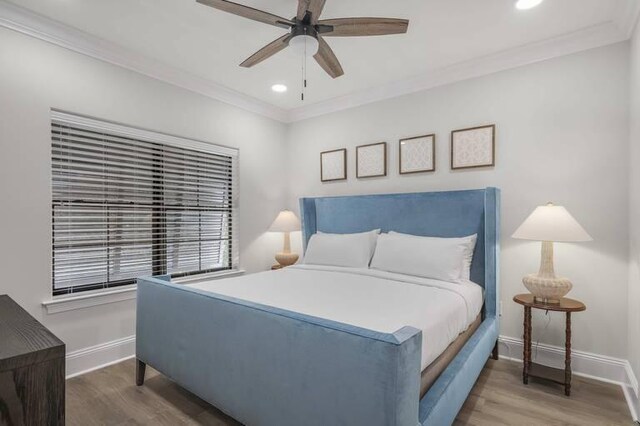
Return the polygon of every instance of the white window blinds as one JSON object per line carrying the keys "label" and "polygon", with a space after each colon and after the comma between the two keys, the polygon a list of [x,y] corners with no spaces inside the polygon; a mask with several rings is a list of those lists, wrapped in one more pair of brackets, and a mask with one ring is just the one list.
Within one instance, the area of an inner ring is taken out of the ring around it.
{"label": "white window blinds", "polygon": [[52,115],[52,171],[53,295],[132,284],[137,277],[168,274],[175,277],[234,269],[238,266],[237,202],[237,150],[127,127],[54,111]]}

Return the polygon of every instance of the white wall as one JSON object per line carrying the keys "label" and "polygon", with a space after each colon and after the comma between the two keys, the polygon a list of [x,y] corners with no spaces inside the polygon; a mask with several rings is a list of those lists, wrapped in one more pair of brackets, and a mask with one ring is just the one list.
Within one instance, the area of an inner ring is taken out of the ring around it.
{"label": "white wall", "polygon": [[[573,348],[621,358],[627,357],[627,340],[628,186],[628,86],[629,82],[628,43],[593,50],[340,112],[293,124],[289,127],[290,207],[297,208],[296,198],[302,196],[446,190],[495,186],[502,188],[502,246],[501,269],[503,313],[501,334],[518,338],[522,332],[522,308],[511,301],[514,294],[526,292],[521,283],[522,275],[538,271],[539,243],[512,240],[510,236],[534,207],[550,200],[565,205],[595,239],[591,244],[556,244],[556,271],[573,279],[574,289],[570,295],[585,302],[589,310],[574,316]],[[448,169],[450,130],[489,123],[497,124],[497,166],[493,169],[453,172]],[[437,133],[437,171],[432,174],[398,176],[397,139],[427,133]],[[389,142],[389,177],[366,180],[355,179],[355,146],[379,141]],[[348,147],[348,182],[321,184],[319,177],[319,153],[324,150]],[[564,345],[564,325],[562,316],[554,315],[550,325],[545,329],[546,319],[538,312],[535,340],[556,345]]]}
{"label": "white wall", "polygon": [[629,189],[630,207],[630,256],[628,309],[629,313],[628,318],[629,332],[628,336],[629,354],[629,360],[636,377],[640,379],[640,224],[638,220],[640,216],[640,91],[640,25],[637,25],[631,43],[630,91],[631,101],[630,126],[630,185]]}
{"label": "white wall", "polygon": [[[52,315],[46,315],[40,303],[50,297],[50,159],[49,110],[53,107],[158,131],[240,147],[241,211],[241,266],[252,272],[267,269],[280,242],[279,237],[263,233],[279,209],[287,204],[296,209],[298,196],[442,190],[496,186],[503,189],[502,296],[504,307],[502,334],[517,337],[521,334],[521,311],[511,300],[512,295],[525,290],[519,282],[524,274],[538,270],[538,244],[512,240],[508,237],[535,206],[551,199],[566,206],[595,238],[594,243],[556,245],[557,270],[573,279],[575,287],[571,295],[587,302],[588,310],[574,318],[574,348],[626,359],[628,352],[637,375],[640,370],[640,317],[637,310],[640,299],[640,229],[633,221],[640,210],[640,170],[632,168],[629,188],[629,81],[628,44],[623,43],[328,115],[288,126],[11,31],[0,28],[0,192],[2,199],[0,206],[0,294],[7,293],[61,337],[72,351],[134,335],[135,310],[133,300]],[[497,123],[497,165],[495,169],[454,172],[448,170],[449,130],[484,123]],[[437,133],[437,173],[403,177],[397,175],[397,139],[429,132]],[[355,180],[354,146],[383,140],[390,144],[390,172],[387,178]],[[319,182],[319,151],[349,147],[349,182],[323,184]],[[638,110],[638,33],[634,43],[632,163],[640,161]],[[537,317],[540,342],[562,345],[563,325],[557,315],[545,330],[543,317]],[[628,284],[629,222],[632,226],[631,279]]]}
{"label": "white wall", "polygon": [[251,271],[266,270],[272,263],[272,255],[280,242],[264,232],[284,204],[285,166],[283,159],[286,131],[285,125],[131,72],[5,29],[0,29],[0,269],[0,294],[7,293],[66,342],[69,352],[133,335],[135,318],[134,300],[51,315],[44,314],[40,303],[51,298],[51,270],[50,108],[56,108],[190,138],[238,147],[240,151],[240,239],[241,267]]}

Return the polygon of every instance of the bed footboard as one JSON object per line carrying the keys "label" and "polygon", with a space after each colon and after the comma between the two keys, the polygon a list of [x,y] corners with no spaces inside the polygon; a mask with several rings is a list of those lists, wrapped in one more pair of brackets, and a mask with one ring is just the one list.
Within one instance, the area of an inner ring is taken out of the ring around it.
{"label": "bed footboard", "polygon": [[179,384],[246,425],[321,425],[414,426],[418,425],[421,345],[421,331],[407,326],[392,334],[381,333],[209,293],[156,279],[138,279],[136,357],[142,362],[155,368]]}

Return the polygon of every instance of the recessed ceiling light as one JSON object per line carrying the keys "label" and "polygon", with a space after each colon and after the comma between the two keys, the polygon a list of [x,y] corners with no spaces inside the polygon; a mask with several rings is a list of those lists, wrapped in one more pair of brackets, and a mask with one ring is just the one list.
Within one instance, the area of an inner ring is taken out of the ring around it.
{"label": "recessed ceiling light", "polygon": [[283,93],[287,91],[287,86],[283,84],[275,84],[271,87],[272,91],[273,91],[277,93]]}
{"label": "recessed ceiling light", "polygon": [[521,10],[525,10],[533,8],[537,6],[542,3],[543,0],[517,0],[516,4],[516,8]]}

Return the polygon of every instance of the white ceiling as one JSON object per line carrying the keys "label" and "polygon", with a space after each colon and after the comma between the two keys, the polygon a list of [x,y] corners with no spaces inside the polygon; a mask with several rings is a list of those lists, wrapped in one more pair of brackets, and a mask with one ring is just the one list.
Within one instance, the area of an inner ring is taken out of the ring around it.
{"label": "white ceiling", "polygon": [[[547,0],[535,9],[524,11],[514,9],[514,0],[328,0],[322,18],[361,16],[397,17],[410,19],[409,32],[404,35],[361,38],[326,38],[343,65],[345,75],[333,81],[312,59],[308,65],[308,89],[304,104],[300,101],[301,58],[286,50],[251,69],[240,68],[238,64],[264,45],[284,34],[284,30],[238,17],[203,6],[191,0],[10,0],[15,4],[123,47],[143,56],[221,85],[285,110],[297,109],[332,99],[428,74],[456,64],[578,33],[607,24],[619,26],[630,9],[629,3],[639,0]],[[295,15],[297,0],[234,0],[241,3],[286,17]],[[269,88],[275,83],[284,83],[290,88],[286,94],[274,94]]]}

